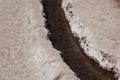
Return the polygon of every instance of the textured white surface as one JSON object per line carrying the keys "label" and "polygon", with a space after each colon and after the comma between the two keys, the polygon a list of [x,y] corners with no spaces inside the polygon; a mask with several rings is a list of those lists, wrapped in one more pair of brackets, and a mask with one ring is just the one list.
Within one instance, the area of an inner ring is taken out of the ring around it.
{"label": "textured white surface", "polygon": [[47,38],[47,30],[43,27],[45,26],[44,23],[45,19],[43,18],[42,13],[43,9],[42,4],[40,4],[39,0],[0,0],[0,80],[79,80],[70,69],[63,61],[59,54],[61,52],[56,51],[51,45],[51,43]]}
{"label": "textured white surface", "polygon": [[120,12],[120,8],[116,6],[119,5],[113,0],[62,0],[63,2],[62,6],[65,12],[67,18],[71,27],[71,29],[75,36],[78,36],[80,39],[80,43],[82,47],[83,47],[87,54],[88,55],[98,61],[103,68],[105,68],[109,69],[113,68],[113,71],[117,72],[116,76],[119,76],[120,70],[120,40],[120,20],[119,16]]}

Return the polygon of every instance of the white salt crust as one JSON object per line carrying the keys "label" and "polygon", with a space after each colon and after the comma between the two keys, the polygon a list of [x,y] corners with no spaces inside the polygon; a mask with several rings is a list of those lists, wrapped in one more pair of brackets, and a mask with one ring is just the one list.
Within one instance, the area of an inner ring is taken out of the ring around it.
{"label": "white salt crust", "polygon": [[[120,77],[120,55],[118,54],[108,53],[104,52],[104,49],[102,52],[102,49],[100,49],[97,47],[91,42],[89,40],[87,37],[91,37],[91,32],[93,31],[88,30],[85,25],[85,20],[84,22],[80,21],[83,20],[77,15],[79,15],[81,14],[76,12],[77,11],[79,12],[79,8],[77,8],[76,9],[76,5],[78,7],[80,5],[79,2],[79,0],[61,0],[63,1],[62,3],[62,7],[65,13],[66,17],[69,22],[69,24],[71,28],[72,32],[74,35],[75,36],[79,37],[80,38],[79,43],[80,41],[80,44],[88,56],[89,56],[99,63],[101,67],[102,66],[105,69],[114,71],[117,74],[114,76],[119,77]],[[93,0],[90,2],[94,1],[96,0]],[[78,3],[79,5],[77,5],[76,4]],[[106,44],[103,45],[107,46]],[[120,78],[118,79],[120,80]]]}

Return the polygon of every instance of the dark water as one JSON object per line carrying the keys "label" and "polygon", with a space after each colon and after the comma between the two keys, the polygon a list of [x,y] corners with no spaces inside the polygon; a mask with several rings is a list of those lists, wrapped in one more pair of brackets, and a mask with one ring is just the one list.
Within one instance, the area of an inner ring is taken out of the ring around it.
{"label": "dark water", "polygon": [[49,31],[51,34],[52,35],[48,35],[48,36],[52,43],[54,47],[58,50],[62,52],[61,56],[64,60],[69,67],[70,65],[70,67],[76,74],[81,80],[115,80],[114,75],[114,73],[106,70],[104,70],[100,67],[99,66],[95,61],[91,59],[87,56],[85,54],[81,47],[79,45],[79,41],[78,43],[79,38],[73,36],[68,22],[66,19],[65,15],[61,7],[61,1],[59,0],[44,0],[42,1],[44,8],[45,18],[47,19],[46,23],[46,27]]}

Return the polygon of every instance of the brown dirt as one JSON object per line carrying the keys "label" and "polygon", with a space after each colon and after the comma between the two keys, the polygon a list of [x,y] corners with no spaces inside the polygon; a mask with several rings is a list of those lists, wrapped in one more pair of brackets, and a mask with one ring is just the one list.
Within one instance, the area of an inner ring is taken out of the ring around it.
{"label": "brown dirt", "polygon": [[120,4],[120,0],[114,0],[119,4]]}
{"label": "brown dirt", "polygon": [[117,2],[117,6],[115,7],[120,7],[120,0],[114,0]]}
{"label": "brown dirt", "polygon": [[78,38],[73,36],[68,22],[66,19],[65,15],[61,7],[61,1],[59,0],[44,0],[42,1],[44,8],[44,12],[46,16],[44,17],[47,19],[46,23],[46,27],[49,31],[51,34],[51,35],[49,34],[48,36],[52,43],[54,47],[58,50],[62,52],[61,57],[62,55],[62,57],[66,63],[66,64],[70,66],[70,67],[76,74],[81,80],[115,80],[114,75],[114,73],[106,70],[104,70],[100,67],[99,66],[95,61],[91,59],[87,56],[86,56],[84,52],[79,45],[79,41],[78,41],[79,39]]}

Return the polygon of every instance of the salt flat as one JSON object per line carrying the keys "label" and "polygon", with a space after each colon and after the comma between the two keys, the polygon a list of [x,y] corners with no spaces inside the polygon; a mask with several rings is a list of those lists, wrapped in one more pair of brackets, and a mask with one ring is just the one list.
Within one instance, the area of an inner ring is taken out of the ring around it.
{"label": "salt flat", "polygon": [[120,13],[120,9],[118,6],[117,8],[117,3],[112,0],[98,0],[100,1],[96,0],[74,0],[72,4],[76,15],[79,16],[80,20],[84,25],[85,29],[88,29],[86,30],[90,32],[87,32],[83,35],[86,35],[86,39],[91,43],[97,48],[99,48],[99,50],[101,50],[107,53],[116,55],[120,55],[119,52],[120,54],[120,35],[119,37],[120,33],[120,19],[119,15]]}
{"label": "salt flat", "polygon": [[60,56],[60,52],[54,49],[51,44],[47,37],[48,32],[45,28],[45,20],[43,16],[43,9],[42,5],[39,0],[0,0],[0,80],[54,80],[58,79],[63,80],[79,80],[74,74],[74,72],[65,64]]}

